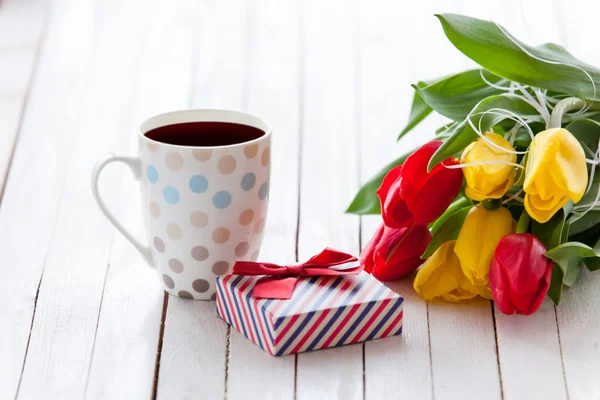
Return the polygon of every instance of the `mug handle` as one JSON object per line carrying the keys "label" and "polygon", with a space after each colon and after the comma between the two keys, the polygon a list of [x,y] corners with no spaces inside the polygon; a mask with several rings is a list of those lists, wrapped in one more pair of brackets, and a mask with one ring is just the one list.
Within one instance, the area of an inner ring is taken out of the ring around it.
{"label": "mug handle", "polygon": [[91,178],[91,186],[93,195],[101,211],[114,226],[119,231],[130,241],[152,268],[154,264],[151,253],[150,247],[143,244],[134,237],[129,230],[122,225],[115,217],[114,215],[107,207],[99,192],[98,182],[100,174],[105,166],[113,162],[120,162],[128,166],[133,173],[135,180],[139,181],[141,177],[141,159],[137,156],[126,156],[109,153],[105,155],[95,164]]}

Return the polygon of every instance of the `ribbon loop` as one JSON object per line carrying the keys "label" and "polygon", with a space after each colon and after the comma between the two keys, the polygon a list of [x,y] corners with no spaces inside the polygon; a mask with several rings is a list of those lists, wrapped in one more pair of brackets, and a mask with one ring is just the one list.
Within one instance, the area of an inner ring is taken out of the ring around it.
{"label": "ribbon loop", "polygon": [[330,248],[326,248],[320,253],[314,256],[307,261],[303,263],[293,265],[283,266],[271,263],[244,261],[239,261],[234,264],[233,270],[233,274],[253,276],[260,275],[266,275],[257,281],[253,289],[253,297],[258,298],[283,299],[290,299],[299,277],[312,276],[327,276],[354,275],[363,270],[364,266],[360,265],[345,269],[331,269],[330,267],[358,261],[356,257]]}

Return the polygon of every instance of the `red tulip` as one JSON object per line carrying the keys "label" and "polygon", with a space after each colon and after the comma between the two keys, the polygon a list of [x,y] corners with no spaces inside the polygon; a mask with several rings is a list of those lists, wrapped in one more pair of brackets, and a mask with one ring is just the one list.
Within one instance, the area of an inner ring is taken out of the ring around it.
{"label": "red tulip", "polygon": [[427,165],[435,152],[443,143],[437,139],[426,144],[409,156],[402,165],[391,170],[384,179],[380,188],[377,193],[380,198],[383,219],[386,226],[394,228],[399,228],[410,225],[427,225],[434,221],[441,216],[458,194],[463,182],[463,174],[461,169],[448,169],[444,165],[457,165],[458,161],[453,158],[449,158],[438,164],[428,174]]}
{"label": "red tulip", "polygon": [[365,267],[365,271],[371,274],[380,281],[391,281],[399,279],[409,274],[421,265],[423,261],[420,257],[423,254],[431,240],[432,236],[429,230],[426,226],[412,226],[399,229],[385,227],[383,223],[360,255],[361,262]]}
{"label": "red tulip", "polygon": [[553,262],[544,256],[546,249],[539,239],[531,234],[523,233],[521,234],[510,234],[503,237],[496,248],[490,267],[489,276],[490,287],[494,301],[502,313],[509,315],[515,313],[523,315],[528,315],[537,311],[549,289],[551,278]]}

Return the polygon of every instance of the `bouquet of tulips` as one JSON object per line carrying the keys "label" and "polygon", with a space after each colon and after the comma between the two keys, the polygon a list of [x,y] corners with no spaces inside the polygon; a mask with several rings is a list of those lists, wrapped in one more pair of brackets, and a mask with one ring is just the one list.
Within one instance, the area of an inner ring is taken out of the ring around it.
{"label": "bouquet of tulips", "polygon": [[400,139],[433,111],[450,120],[436,132],[436,139],[392,162],[362,188],[347,211],[356,214],[382,214],[383,223],[360,256],[366,270],[382,281],[396,280],[417,271],[413,287],[424,300],[440,299],[455,302],[479,296],[493,300],[502,313],[527,315],[536,311],[547,294],[558,306],[564,286],[571,287],[577,280],[583,267],[593,271],[600,269],[600,173],[596,173],[600,162],[600,70],[577,59],[560,46],[550,43],[534,47],[519,41],[498,24],[454,14],[437,15],[447,37],[457,49],[480,65],[481,69],[471,70],[433,81],[413,84],[415,92],[408,124],[400,134]]}

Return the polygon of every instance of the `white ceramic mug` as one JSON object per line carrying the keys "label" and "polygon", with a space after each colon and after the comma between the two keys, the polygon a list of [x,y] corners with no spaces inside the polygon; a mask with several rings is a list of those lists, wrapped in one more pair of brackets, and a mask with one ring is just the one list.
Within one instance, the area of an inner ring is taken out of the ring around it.
{"label": "white ceramic mug", "polygon": [[[139,130],[139,152],[137,156],[107,154],[96,164],[92,174],[92,190],[100,209],[109,220],[139,251],[151,267],[155,268],[168,293],[190,299],[210,299],[215,297],[215,278],[230,273],[235,260],[257,260],[267,215],[270,168],[271,128],[258,117],[241,112],[221,110],[185,110],[156,115],[142,123]],[[136,239],[114,216],[107,208],[98,191],[98,179],[103,167],[114,161],[127,164],[141,184],[142,210],[146,227],[146,244]],[[176,145],[155,141],[145,136],[151,130],[170,125],[201,121],[224,122],[241,124],[260,129],[264,134],[257,139],[225,146],[199,147]]]}

